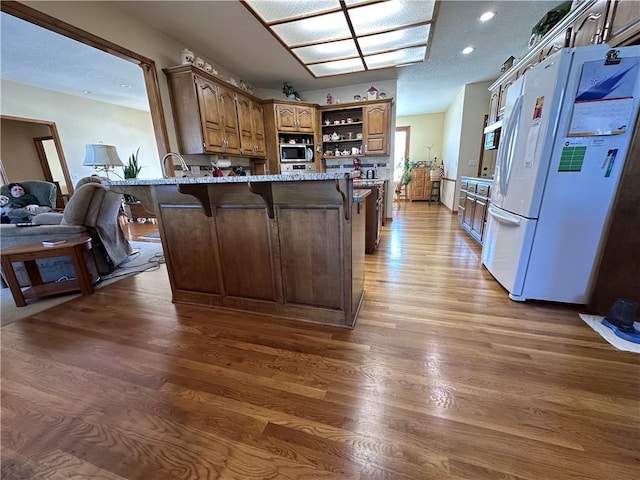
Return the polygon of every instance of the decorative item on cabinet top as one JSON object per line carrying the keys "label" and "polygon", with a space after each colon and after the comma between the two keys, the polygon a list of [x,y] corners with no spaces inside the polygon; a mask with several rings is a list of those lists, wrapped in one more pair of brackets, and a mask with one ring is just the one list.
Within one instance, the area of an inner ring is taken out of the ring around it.
{"label": "decorative item on cabinet top", "polygon": [[283,84],[282,92],[288,100],[294,100],[299,101],[301,100],[300,96],[296,90],[289,83],[285,81]]}
{"label": "decorative item on cabinet top", "polygon": [[192,65],[203,71],[223,80],[237,88],[252,95],[253,95],[253,87],[244,80],[237,81],[233,78],[224,79],[214,67],[205,59],[199,56],[197,56],[189,49],[185,48],[180,53],[181,65]]}

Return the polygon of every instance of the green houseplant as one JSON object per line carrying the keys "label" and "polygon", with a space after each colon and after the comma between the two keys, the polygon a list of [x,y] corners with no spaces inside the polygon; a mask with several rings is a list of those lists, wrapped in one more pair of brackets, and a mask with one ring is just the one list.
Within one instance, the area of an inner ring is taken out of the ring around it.
{"label": "green houseplant", "polygon": [[125,179],[130,178],[136,178],[142,168],[138,162],[138,156],[140,148],[138,148],[135,152],[130,155],[128,159],[128,164],[124,166],[123,170]]}
{"label": "green houseplant", "polygon": [[402,172],[400,176],[400,180],[396,184],[395,192],[398,197],[401,194],[402,186],[405,186],[409,184],[411,180],[411,170],[415,165],[411,162],[409,158],[407,157],[402,164]]}
{"label": "green houseplant", "polygon": [[286,98],[292,100],[300,100],[299,95],[297,91],[295,91],[294,87],[289,84],[287,81],[283,82],[283,86],[282,91]]}
{"label": "green houseplant", "polygon": [[[136,178],[140,172],[142,168],[138,162],[138,156],[140,148],[138,147],[136,151],[129,156],[127,164],[123,167],[124,179]],[[133,195],[124,194],[124,201],[128,204],[137,202],[137,200]]]}

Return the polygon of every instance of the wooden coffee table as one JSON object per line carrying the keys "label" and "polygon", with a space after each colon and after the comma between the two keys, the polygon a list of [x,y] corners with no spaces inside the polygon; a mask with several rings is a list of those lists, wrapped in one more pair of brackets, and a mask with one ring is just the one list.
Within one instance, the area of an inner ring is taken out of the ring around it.
{"label": "wooden coffee table", "polygon": [[[43,246],[42,242],[36,242],[13,246],[0,251],[2,270],[6,281],[11,291],[16,307],[26,306],[26,299],[42,297],[81,290],[83,295],[91,294],[93,290],[93,284],[101,278],[92,279],[85,259],[84,251],[93,249],[91,237],[79,237],[77,238],[67,239],[64,243],[49,247]],[[43,283],[36,260],[59,256],[70,256],[78,279],[65,280]],[[22,292],[13,267],[14,261],[23,263],[29,278],[30,287]],[[97,272],[95,261],[91,254],[91,260],[94,272]]]}

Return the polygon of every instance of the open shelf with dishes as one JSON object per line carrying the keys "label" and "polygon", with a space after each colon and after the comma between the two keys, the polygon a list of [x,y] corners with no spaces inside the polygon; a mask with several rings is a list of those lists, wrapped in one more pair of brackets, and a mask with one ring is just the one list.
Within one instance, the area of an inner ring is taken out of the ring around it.
{"label": "open shelf with dishes", "polygon": [[323,111],[321,120],[322,130],[322,158],[330,158],[344,156],[363,155],[363,111],[361,107],[347,108]]}
{"label": "open shelf with dishes", "polygon": [[392,99],[382,99],[374,101],[353,102],[348,104],[328,105],[319,107],[319,117],[322,135],[321,142],[322,147],[321,152],[323,159],[339,156],[377,156],[389,154],[390,123]]}

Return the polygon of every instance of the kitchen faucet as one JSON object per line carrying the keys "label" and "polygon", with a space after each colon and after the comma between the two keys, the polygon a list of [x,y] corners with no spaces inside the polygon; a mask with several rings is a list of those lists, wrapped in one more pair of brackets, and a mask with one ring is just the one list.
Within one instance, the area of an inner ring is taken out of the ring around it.
{"label": "kitchen faucet", "polygon": [[161,162],[161,166],[163,173],[163,178],[169,178],[167,167],[166,160],[171,157],[175,157],[179,159],[182,171],[189,171],[189,167],[186,163],[184,159],[180,154],[174,152],[170,152],[163,156]]}

